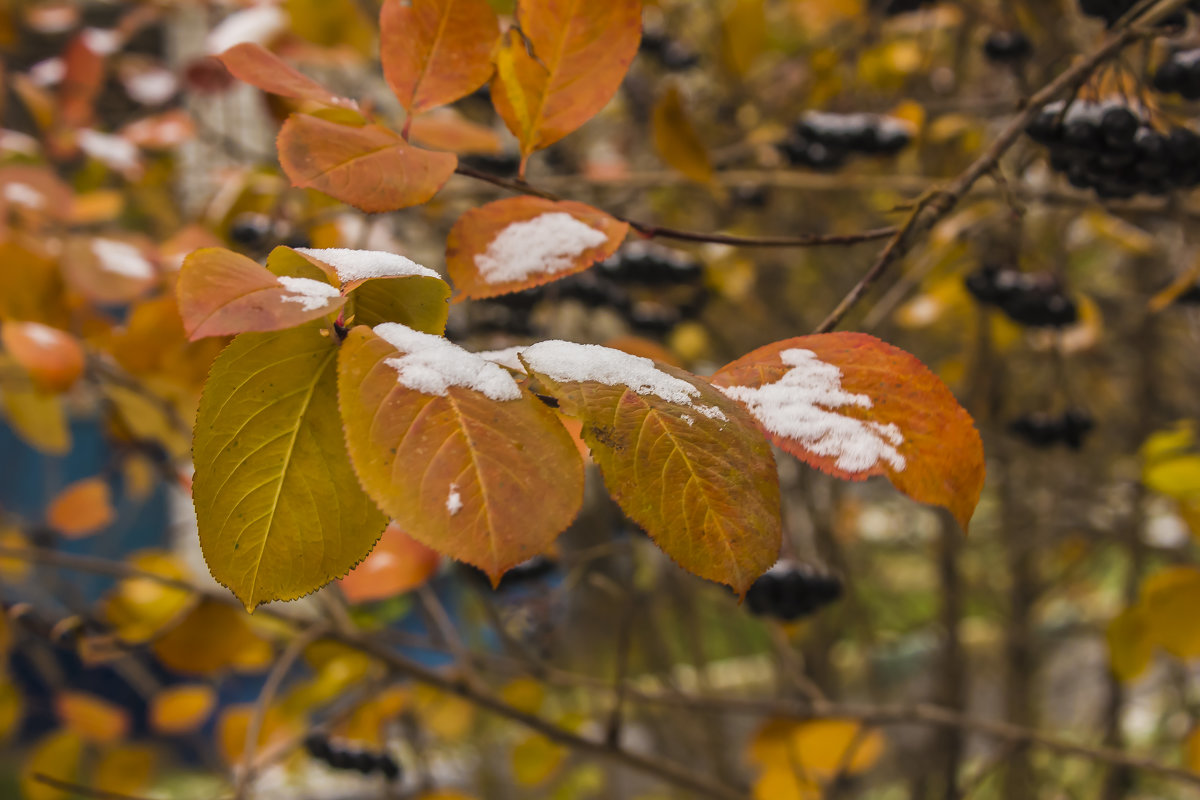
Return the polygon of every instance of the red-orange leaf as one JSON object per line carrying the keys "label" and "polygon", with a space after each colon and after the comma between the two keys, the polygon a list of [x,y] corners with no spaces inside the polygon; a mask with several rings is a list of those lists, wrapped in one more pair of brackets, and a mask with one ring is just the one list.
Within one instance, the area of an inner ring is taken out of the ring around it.
{"label": "red-orange leaf", "polygon": [[381,324],[372,330],[360,325],[351,330],[339,353],[339,403],[351,459],[366,492],[408,535],[439,552],[479,567],[496,582],[507,569],[543,551],[574,518],[582,502],[583,467],[573,442],[552,411],[518,385],[507,371],[435,336],[394,324]]}
{"label": "red-orange leaf", "polygon": [[385,530],[376,546],[366,558],[339,581],[340,588],[350,603],[360,603],[389,598],[412,590],[422,585],[436,572],[440,562],[438,553],[405,534],[396,523],[391,523]]}
{"label": "red-orange leaf", "polygon": [[58,329],[35,322],[2,322],[0,326],[0,340],[5,350],[18,363],[27,370],[34,382],[41,389],[56,392],[65,391],[71,387],[84,371],[84,355],[82,347],[74,336]]}
{"label": "red-orange leaf", "polygon": [[788,339],[759,348],[721,369],[712,381],[727,394],[743,403],[777,445],[809,464],[842,479],[861,480],[873,475],[886,475],[899,490],[918,501],[947,507],[965,530],[980,495],[985,471],[982,443],[971,418],[940,379],[912,355],[863,333],[834,333]]}
{"label": "red-orange leaf", "polygon": [[408,145],[398,134],[386,128],[372,124],[361,126],[345,125],[305,114],[294,114],[282,125],[277,144],[281,165],[294,185],[318,190],[368,213],[381,213],[428,202],[453,173],[457,165],[457,157],[449,153],[429,151]]}
{"label": "red-orange leaf", "polygon": [[111,493],[108,485],[102,478],[93,477],[74,482],[61,491],[52,501],[46,511],[46,518],[49,525],[68,538],[75,539],[93,534],[112,523],[116,516],[111,500]]}
{"label": "red-orange leaf", "polygon": [[407,111],[413,114],[454,101],[468,94],[486,82],[492,71],[491,52],[499,32],[498,18],[487,0],[413,0],[410,5],[397,0],[385,0],[380,17],[380,52],[385,79]]}
{"label": "red-orange leaf", "polygon": [[270,51],[256,43],[245,42],[234,46],[217,56],[231,74],[241,80],[269,93],[291,98],[310,101],[326,105],[354,108],[358,106],[353,100],[340,96],[292,67]]}
{"label": "red-orange leaf", "polygon": [[582,271],[613,254],[621,244],[629,230],[629,225],[583,203],[522,196],[500,200],[466,212],[453,227],[447,241],[447,269],[456,287],[467,298],[485,298],[530,288]]}
{"label": "red-orange leaf", "polygon": [[529,346],[519,356],[536,382],[537,390],[558,400],[562,412],[583,420],[583,435],[613,497],[629,517],[642,526],[657,544],[684,568],[700,577],[728,584],[741,594],[778,559],[781,542],[780,496],[774,459],[767,441],[746,411],[696,375],[627,353],[599,346],[550,341]]}
{"label": "red-orange leaf", "polygon": [[496,55],[497,71],[491,92],[496,109],[520,143],[523,156],[550,145],[576,129],[601,110],[617,91],[638,48],[641,34],[641,0],[522,0],[518,7],[518,19],[523,36],[507,35]]}
{"label": "red-orange leaf", "polygon": [[263,332],[287,329],[329,314],[344,305],[345,301],[336,287],[312,278],[278,276],[249,258],[222,248],[204,248],[194,252],[186,258],[180,271],[177,290],[180,313],[190,340],[253,331]]}

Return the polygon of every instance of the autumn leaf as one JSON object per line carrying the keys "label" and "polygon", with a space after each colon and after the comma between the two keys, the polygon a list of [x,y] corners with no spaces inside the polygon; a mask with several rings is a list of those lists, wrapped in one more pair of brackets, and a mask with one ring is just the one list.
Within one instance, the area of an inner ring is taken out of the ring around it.
{"label": "autumn leaf", "polygon": [[458,158],[452,154],[426,150],[409,145],[393,131],[375,124],[359,126],[341,124],[306,114],[292,114],[284,124],[277,141],[281,166],[295,186],[315,189],[368,213],[382,213],[425,203],[432,198],[455,170]]}
{"label": "autumn leaf", "polygon": [[466,297],[474,299],[501,295],[543,284],[580,272],[611,255],[618,249],[629,230],[629,225],[585,204],[523,196],[499,200],[468,211],[456,222],[448,237],[446,254],[447,270],[457,289]]}
{"label": "autumn leaf", "polygon": [[5,421],[22,441],[41,452],[50,455],[62,455],[70,450],[72,440],[63,398],[58,394],[38,388],[29,376],[20,373],[16,376],[6,379],[0,387],[0,405],[3,409]]}
{"label": "autumn leaf", "polygon": [[747,752],[748,759],[762,769],[754,787],[754,800],[820,800],[824,795],[820,787],[840,774],[855,775],[870,769],[879,759],[885,749],[885,740],[879,732],[867,729],[855,720],[827,719],[804,721],[772,719],[765,722],[750,741]]}
{"label": "autumn leaf", "polygon": [[[251,704],[240,704],[227,707],[221,714],[217,726],[217,744],[222,759],[228,764],[237,764],[241,762],[245,753],[246,743],[251,720],[255,713],[255,706]],[[297,723],[275,707],[269,707],[265,711],[254,749],[255,754],[260,753],[267,747],[281,743],[296,733]]]}
{"label": "autumn leaf", "polygon": [[556,399],[562,412],[583,420],[583,435],[611,493],[626,514],[648,532],[657,545],[687,570],[703,578],[728,584],[741,594],[778,559],[781,542],[780,497],[774,459],[767,442],[747,412],[702,379],[679,369],[604,347],[548,340],[526,348],[519,356],[536,382],[536,391]]}
{"label": "autumn leaf", "polygon": [[275,333],[241,334],[215,360],[199,406],[194,439],[194,496],[202,551],[214,578],[227,587],[251,610],[264,601],[298,598],[343,575],[366,556],[384,528],[385,520],[359,487],[348,462],[337,411],[336,384],[337,339],[314,324]]}
{"label": "autumn leaf", "polygon": [[216,56],[226,68],[237,78],[263,91],[290,98],[309,101],[325,105],[357,108],[357,103],[350,99],[337,95],[316,81],[303,74],[257,43],[243,42]]}
{"label": "autumn leaf", "polygon": [[179,311],[189,338],[193,341],[201,338],[255,331],[260,332],[287,329],[329,315],[342,307],[346,301],[337,287],[314,277],[279,276],[245,256],[223,248],[204,248],[189,254],[181,268],[177,285]]}
{"label": "autumn leaf", "polygon": [[148,243],[139,237],[75,236],[65,241],[62,265],[65,281],[88,299],[101,304],[121,304],[135,300],[150,290],[159,281],[159,270]]}
{"label": "autumn leaf", "polygon": [[156,762],[156,752],[150,745],[122,745],[105,749],[94,766],[90,788],[100,792],[105,792],[124,797],[137,796],[151,783]]}
{"label": "autumn leaf", "polygon": [[408,592],[421,586],[435,574],[440,562],[437,552],[427,547],[404,533],[396,524],[392,523],[385,530],[379,542],[363,562],[358,565],[339,581],[340,588],[350,603],[361,603],[384,599]]}
{"label": "autumn leaf", "polygon": [[397,0],[384,0],[380,18],[380,56],[386,81],[410,116],[452,102],[468,94],[486,82],[492,72],[491,50],[499,34],[499,21],[488,0],[413,0],[410,5]]}
{"label": "autumn leaf", "polygon": [[341,413],[353,466],[366,490],[409,536],[443,554],[477,566],[497,582],[506,570],[544,550],[571,521],[582,503],[583,469],[577,450],[552,410],[520,388],[508,372],[442,339],[394,324],[353,328],[341,348],[338,383]]}
{"label": "autumn leaf", "polygon": [[162,734],[175,735],[190,733],[196,731],[206,722],[216,705],[217,698],[214,689],[206,684],[184,684],[165,688],[153,697],[149,705],[147,715],[148,724],[155,731]]}
{"label": "autumn leaf", "polygon": [[20,774],[21,797],[25,800],[69,800],[74,794],[50,786],[36,779],[35,775],[45,775],[70,784],[76,783],[84,751],[84,741],[75,733],[69,730],[57,730],[40,739],[22,762]]}
{"label": "autumn leaf", "polygon": [[1154,642],[1151,636],[1151,628],[1145,607],[1136,604],[1122,612],[1112,619],[1107,628],[1106,635],[1111,667],[1118,679],[1128,682],[1136,679],[1142,675],[1150,665],[1154,650]]}
{"label": "autumn leaf", "polygon": [[[152,642],[151,649],[166,668],[183,675],[212,676],[230,669],[252,668],[264,668],[271,662],[271,648],[249,625],[249,617],[244,611],[232,605],[207,599],[200,602],[167,631]],[[265,658],[260,657],[265,651]]]}
{"label": "autumn leaf", "polygon": [[497,67],[491,94],[497,111],[521,145],[523,175],[524,162],[533,151],[547,147],[567,135],[598,113],[617,91],[637,51],[641,36],[641,0],[612,0],[608,2],[588,2],[584,0],[523,0],[516,11],[522,36],[509,32],[496,53]]}
{"label": "autumn leaf", "polygon": [[662,160],[688,178],[699,183],[711,183],[713,179],[713,168],[706,148],[686,111],[678,88],[672,84],[663,94],[652,111],[652,127],[655,149]]}
{"label": "autumn leaf", "polygon": [[461,155],[501,155],[504,151],[504,141],[494,129],[471,121],[453,109],[445,108],[424,114],[411,120],[408,124],[410,140],[414,143],[430,149],[452,152]]}
{"label": "autumn leaf", "polygon": [[759,348],[717,371],[712,380],[726,395],[744,404],[770,438],[781,448],[814,467],[844,480],[862,480],[873,475],[886,475],[899,490],[916,500],[948,508],[965,531],[981,492],[985,469],[981,439],[970,417],[940,380],[914,357],[871,336],[858,333],[835,333],[793,338]]}
{"label": "autumn leaf", "polygon": [[386,322],[396,322],[425,332],[439,335],[444,331],[447,318],[450,288],[437,273],[398,254],[375,251],[338,248],[298,248],[294,251],[282,246],[272,253],[280,255],[291,252],[321,267],[341,282],[343,292],[348,295],[349,305],[345,316],[356,324],[371,326]]}
{"label": "autumn leaf", "polygon": [[98,744],[109,744],[122,740],[128,733],[130,726],[130,720],[128,711],[98,696],[76,691],[67,691],[59,694],[55,701],[57,714],[65,727],[86,741]]}
{"label": "autumn leaf", "polygon": [[40,389],[53,392],[63,392],[71,388],[81,375],[84,368],[84,352],[77,338],[66,332],[37,322],[9,322],[0,323],[0,340],[6,352],[28,372],[34,383]]}
{"label": "autumn leaf", "polygon": [[71,539],[84,537],[97,532],[112,523],[116,515],[111,500],[111,492],[108,484],[103,478],[93,477],[74,482],[61,491],[51,502],[46,512],[47,523],[64,536]]}
{"label": "autumn leaf", "polygon": [[178,581],[186,581],[189,577],[186,567],[171,553],[155,550],[147,550],[130,555],[127,560],[133,569],[151,574],[144,577],[140,575],[122,579],[103,601],[103,616],[123,641],[134,644],[141,644],[149,641],[183,615],[195,603],[192,594],[183,588],[168,585],[152,576]]}

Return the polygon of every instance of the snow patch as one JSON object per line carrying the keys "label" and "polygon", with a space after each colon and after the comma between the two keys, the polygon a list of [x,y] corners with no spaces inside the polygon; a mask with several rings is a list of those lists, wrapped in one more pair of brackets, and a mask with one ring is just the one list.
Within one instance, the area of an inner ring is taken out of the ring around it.
{"label": "snow patch", "polygon": [[113,54],[119,50],[123,42],[123,37],[119,31],[110,29],[88,28],[81,33],[82,41],[89,50],[98,55],[105,56]]}
{"label": "snow patch", "polygon": [[52,57],[36,63],[29,68],[26,73],[34,84],[43,88],[56,85],[62,81],[66,73],[66,65],[64,59],[57,57]]}
{"label": "snow patch", "polygon": [[123,172],[130,172],[139,169],[141,165],[141,155],[139,150],[132,142],[118,135],[104,133],[91,129],[83,129],[78,132],[76,141],[80,148],[89,156],[103,163],[111,169]]}
{"label": "snow patch", "polygon": [[179,86],[178,79],[170,70],[154,68],[127,75],[123,81],[124,88],[129,97],[140,104],[148,106],[157,106],[167,102],[177,91]]}
{"label": "snow patch", "polygon": [[688,382],[670,375],[657,368],[651,359],[596,345],[574,343],[558,340],[550,340],[531,345],[523,352],[523,360],[533,370],[561,382],[593,381],[612,386],[625,386],[640,395],[653,395],[667,402],[695,410],[707,418],[725,421],[726,417],[718,407],[697,404],[694,400],[700,396],[700,390]]}
{"label": "snow patch", "polygon": [[339,290],[335,287],[317,280],[299,277],[279,276],[278,281],[290,294],[282,295],[280,299],[284,302],[299,303],[304,311],[311,311],[323,308],[329,305],[332,299],[340,296]]}
{"label": "snow patch", "polygon": [[207,53],[213,55],[219,54],[239,44],[249,42],[265,45],[289,25],[289,17],[285,11],[274,5],[260,5],[231,14],[211,30],[205,40]]}
{"label": "snow patch", "polygon": [[387,358],[385,363],[397,370],[399,383],[422,394],[445,396],[452,385],[480,392],[492,400],[503,401],[518,400],[521,396],[521,391],[513,377],[500,366],[454,344],[442,337],[420,332],[398,323],[383,323],[374,327],[374,332],[402,353],[399,357]]}
{"label": "snow patch", "polygon": [[504,228],[488,245],[486,252],[477,255],[474,260],[484,280],[490,283],[501,283],[526,280],[532,276],[554,274],[571,268],[578,257],[587,250],[604,244],[609,239],[606,234],[563,212],[552,212],[543,214],[530,220],[513,223]]}
{"label": "snow patch", "polygon": [[153,266],[139,248],[126,242],[102,238],[96,238],[91,240],[91,249],[98,261],[98,265],[103,271],[138,280],[153,278],[154,274]]}
{"label": "snow patch", "polygon": [[26,322],[22,327],[22,332],[36,345],[43,348],[50,348],[59,344],[61,332],[56,329],[37,322]]}
{"label": "snow patch", "polygon": [[27,184],[19,182],[10,182],[3,185],[3,197],[8,202],[34,209],[42,208],[45,204],[45,196],[35,188]]}
{"label": "snow patch", "polygon": [[295,248],[296,251],[334,267],[342,283],[375,278],[404,277],[416,276],[440,278],[438,273],[401,255],[389,252],[340,248]]}
{"label": "snow patch", "polygon": [[496,350],[475,352],[475,355],[488,361],[493,362],[510,369],[523,373],[525,372],[525,367],[518,357],[527,348],[524,346],[513,346],[507,348]]}
{"label": "snow patch", "polygon": [[848,392],[841,385],[842,372],[837,366],[821,361],[814,352],[805,349],[793,348],[781,352],[780,359],[790,368],[778,381],[757,387],[741,386],[717,387],[724,394],[743,403],[760,423],[773,434],[799,442],[805,449],[818,455],[835,458],[838,469],[853,473],[869,471],[882,459],[895,471],[904,471],[907,461],[897,450],[905,441],[899,426],[855,419],[827,409],[850,407],[869,409],[874,405],[867,395]]}
{"label": "snow patch", "polygon": [[463,502],[455,484],[451,484],[446,503],[447,512],[452,516],[456,515],[463,507]]}

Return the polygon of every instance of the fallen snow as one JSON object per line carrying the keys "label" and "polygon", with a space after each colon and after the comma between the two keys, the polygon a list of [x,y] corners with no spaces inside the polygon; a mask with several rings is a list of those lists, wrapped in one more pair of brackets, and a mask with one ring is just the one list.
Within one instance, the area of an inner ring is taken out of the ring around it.
{"label": "fallen snow", "polygon": [[127,172],[139,169],[141,165],[141,151],[131,142],[120,136],[89,129],[83,129],[78,132],[76,140],[79,146],[87,155],[100,161],[110,168],[118,171]]}
{"label": "fallen snow", "polygon": [[3,196],[5,200],[11,203],[37,209],[45,206],[45,197],[39,190],[27,184],[19,182],[10,182],[3,185]]}
{"label": "fallen snow", "polygon": [[126,75],[123,80],[123,85],[128,96],[140,104],[150,106],[156,106],[164,103],[168,100],[178,91],[179,83],[174,73],[166,69],[154,68]]}
{"label": "fallen snow", "polygon": [[94,238],[91,242],[91,250],[96,257],[100,268],[104,271],[135,279],[148,279],[154,276],[153,266],[139,248],[126,242],[102,238]]}
{"label": "fallen snow", "polygon": [[488,361],[493,362],[510,369],[523,373],[525,372],[525,367],[518,357],[526,348],[525,346],[513,346],[507,348],[496,350],[475,352],[475,355]]}
{"label": "fallen snow", "polygon": [[580,344],[557,340],[550,340],[531,345],[522,353],[522,360],[533,370],[560,382],[576,382],[593,381],[612,386],[625,386],[640,395],[653,395],[667,402],[692,409],[709,419],[726,420],[724,413],[716,406],[699,405],[693,401],[700,396],[700,390],[688,382],[670,375],[657,368],[651,359],[592,344]]}
{"label": "fallen snow", "polygon": [[82,32],[81,37],[84,43],[93,53],[103,56],[111,55],[119,50],[123,42],[123,37],[119,31],[111,29],[87,28]]}
{"label": "fallen snow", "polygon": [[447,510],[452,517],[463,509],[463,502],[455,484],[451,484],[446,503]]}
{"label": "fallen snow", "polygon": [[26,73],[34,84],[43,88],[55,85],[62,81],[66,73],[66,65],[64,59],[57,57],[52,57],[36,63],[29,68]]}
{"label": "fallen snow", "polygon": [[805,449],[818,455],[835,458],[838,469],[853,473],[869,471],[882,459],[895,471],[903,471],[907,462],[897,449],[905,440],[898,426],[856,419],[827,409],[850,407],[869,409],[874,405],[867,395],[848,392],[841,385],[842,373],[838,367],[819,360],[814,352],[794,347],[779,354],[783,363],[791,367],[778,381],[757,387],[742,386],[716,387],[725,394],[743,403],[757,420],[771,433],[800,443]]}
{"label": "fallen snow", "polygon": [[278,281],[290,294],[281,295],[282,302],[299,303],[304,311],[311,311],[323,308],[329,305],[332,299],[340,296],[339,290],[335,287],[317,280],[299,277],[279,276]]}
{"label": "fallen snow", "polygon": [[493,284],[525,280],[532,276],[554,274],[571,268],[578,257],[587,250],[603,244],[609,239],[606,234],[563,212],[550,212],[526,221],[513,223],[504,228],[488,245],[486,252],[476,255],[474,261],[485,281]]}
{"label": "fallen snow", "polygon": [[385,359],[385,363],[398,371],[397,382],[409,388],[427,395],[445,396],[452,385],[480,392],[492,400],[503,401],[515,400],[521,398],[521,391],[513,377],[502,367],[454,344],[442,337],[420,332],[398,323],[383,323],[374,327],[374,332],[402,353],[399,357]]}
{"label": "fallen snow", "polygon": [[418,276],[440,278],[438,273],[401,255],[389,252],[340,248],[294,248],[297,252],[307,255],[333,267],[343,283],[366,279],[379,278]]}
{"label": "fallen snow", "polygon": [[207,53],[214,55],[219,54],[241,43],[250,42],[265,45],[289,25],[289,17],[284,10],[274,5],[259,5],[231,14],[211,30],[205,40]]}
{"label": "fallen snow", "polygon": [[42,348],[49,348],[58,345],[60,341],[61,331],[52,327],[36,322],[27,322],[22,325],[22,332],[36,345]]}

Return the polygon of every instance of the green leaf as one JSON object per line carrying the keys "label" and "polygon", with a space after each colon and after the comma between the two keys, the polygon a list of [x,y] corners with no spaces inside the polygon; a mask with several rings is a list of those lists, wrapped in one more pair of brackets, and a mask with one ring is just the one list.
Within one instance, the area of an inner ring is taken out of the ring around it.
{"label": "green leaf", "polygon": [[194,495],[202,550],[213,577],[232,591],[251,610],[263,602],[298,598],[345,574],[368,554],[384,529],[385,518],[362,491],[349,464],[338,414],[336,395],[337,340],[327,328],[312,324],[286,331],[238,336],[214,362],[200,403],[194,438]]}
{"label": "green leaf", "polygon": [[373,330],[358,325],[349,332],[339,355],[339,397],[349,451],[357,474],[369,494],[411,538],[446,555],[479,567],[495,581],[508,569],[544,551],[575,516],[583,500],[583,462],[571,438],[552,411],[518,385],[506,371],[440,338],[395,325],[382,325]]}
{"label": "green leaf", "polygon": [[538,391],[556,398],[562,412],[583,421],[582,433],[613,497],[629,517],[643,527],[659,546],[687,570],[703,578],[728,584],[741,594],[778,559],[781,542],[780,498],[775,462],[768,443],[747,412],[698,376],[647,359],[607,348],[553,341],[534,344],[520,355],[535,380]]}

